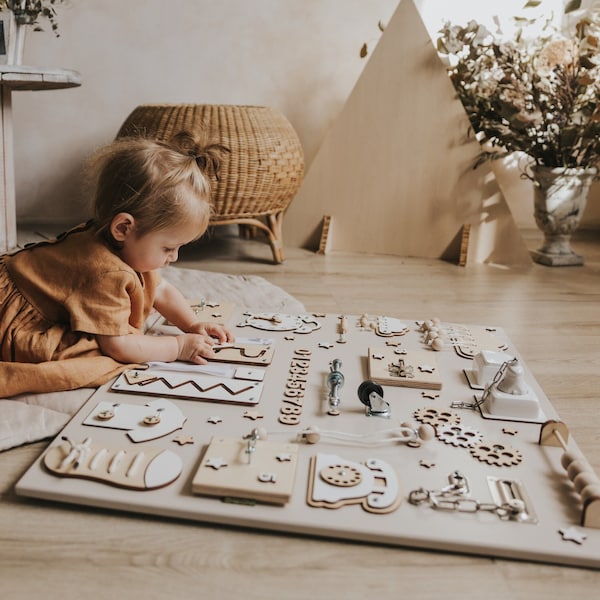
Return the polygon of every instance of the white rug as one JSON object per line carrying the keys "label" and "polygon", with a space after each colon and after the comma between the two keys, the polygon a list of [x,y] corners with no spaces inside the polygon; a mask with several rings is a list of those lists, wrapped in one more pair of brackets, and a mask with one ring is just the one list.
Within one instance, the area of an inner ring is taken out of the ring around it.
{"label": "white rug", "polygon": [[[280,288],[257,276],[239,276],[173,267],[169,267],[162,272],[164,278],[180,289],[185,296],[192,299],[233,303],[242,309],[297,314],[305,311],[304,305]],[[95,390],[87,388],[73,391],[44,394],[28,394],[0,400],[0,451],[23,444],[55,436]]]}

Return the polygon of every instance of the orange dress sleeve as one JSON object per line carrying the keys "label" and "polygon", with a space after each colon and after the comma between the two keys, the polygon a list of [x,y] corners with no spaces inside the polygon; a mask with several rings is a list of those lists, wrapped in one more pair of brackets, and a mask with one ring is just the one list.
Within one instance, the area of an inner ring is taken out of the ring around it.
{"label": "orange dress sleeve", "polygon": [[[71,330],[93,334],[110,335],[125,335],[135,330],[140,330],[148,313],[145,306],[146,297],[148,293],[144,278],[133,272],[124,270],[115,270],[96,274],[94,278],[88,277],[84,278],[65,302],[65,308],[69,315]],[[151,297],[147,300],[152,302]]]}

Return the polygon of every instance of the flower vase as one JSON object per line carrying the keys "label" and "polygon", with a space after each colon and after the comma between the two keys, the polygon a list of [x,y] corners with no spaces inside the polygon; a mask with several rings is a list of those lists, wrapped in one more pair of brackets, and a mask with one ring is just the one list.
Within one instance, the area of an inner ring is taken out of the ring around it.
{"label": "flower vase", "polygon": [[574,252],[570,244],[571,237],[578,227],[585,208],[590,187],[597,173],[596,168],[552,168],[536,166],[533,170],[534,187],[534,215],[537,226],[544,234],[544,241],[540,249],[530,252],[534,261],[549,266],[564,266],[583,265],[584,258]]}
{"label": "flower vase", "polygon": [[17,23],[14,30],[14,36],[10,43],[10,47],[8,55],[8,64],[13,65],[22,65],[22,61],[23,57],[25,40],[29,25]]}
{"label": "flower vase", "polygon": [[19,66],[22,65],[26,37],[29,31],[32,27],[35,20],[35,16],[23,10],[13,9],[10,13],[10,18],[7,53],[7,64]]}

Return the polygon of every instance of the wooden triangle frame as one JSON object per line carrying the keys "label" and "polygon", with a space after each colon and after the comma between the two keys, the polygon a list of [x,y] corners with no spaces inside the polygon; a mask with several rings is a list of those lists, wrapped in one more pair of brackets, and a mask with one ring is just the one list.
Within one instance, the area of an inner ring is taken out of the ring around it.
{"label": "wooden triangle frame", "polygon": [[[341,112],[314,159],[296,198],[288,209],[284,223],[284,238],[288,244],[322,251],[334,250],[446,259],[460,264],[493,263],[510,265],[531,264],[531,258],[490,167],[486,164],[473,171],[472,166],[480,149],[478,142],[467,135],[469,128],[468,118],[412,0],[402,0]],[[326,239],[321,236],[325,216],[327,229]]]}

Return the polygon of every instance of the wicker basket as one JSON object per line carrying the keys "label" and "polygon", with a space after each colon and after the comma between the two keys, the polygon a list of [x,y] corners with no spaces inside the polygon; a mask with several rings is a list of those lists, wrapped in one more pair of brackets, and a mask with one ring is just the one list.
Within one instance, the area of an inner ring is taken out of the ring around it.
{"label": "wicker basket", "polygon": [[274,108],[255,106],[180,104],[153,104],[139,106],[127,117],[116,137],[139,135],[164,140],[182,130],[193,132],[205,129],[211,140],[225,145],[232,151],[225,157],[221,166],[220,181],[212,180],[214,211],[210,225],[240,224],[245,230],[259,228],[267,234],[275,262],[280,263],[284,260],[281,227],[283,214],[300,187],[304,172],[304,160],[302,148],[297,134],[287,119]]}

